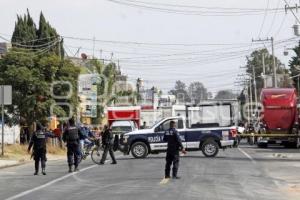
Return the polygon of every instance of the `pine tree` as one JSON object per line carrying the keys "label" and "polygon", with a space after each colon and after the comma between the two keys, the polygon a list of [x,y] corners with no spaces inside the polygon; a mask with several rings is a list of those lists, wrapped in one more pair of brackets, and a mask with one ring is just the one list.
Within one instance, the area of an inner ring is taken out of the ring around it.
{"label": "pine tree", "polygon": [[299,76],[300,72],[300,59],[299,61],[300,55],[300,41],[298,45],[293,49],[296,55],[297,56],[293,56],[289,62],[290,71],[291,75],[293,78],[294,85],[297,89],[298,92],[299,90],[300,84],[300,80]]}
{"label": "pine tree", "polygon": [[48,44],[53,46],[50,47],[50,51],[62,57],[63,57],[63,48],[62,41],[56,30],[47,22],[42,12],[40,14],[39,24],[39,28],[37,31],[38,44],[42,46],[42,45],[46,45]]}
{"label": "pine tree", "polygon": [[23,17],[19,15],[17,17],[17,22],[15,23],[15,27],[11,41],[12,41],[12,45],[15,47],[30,48],[34,45],[37,37],[36,36],[36,30],[37,32],[36,26],[31,16],[30,15],[28,8],[27,11],[27,15],[26,13]]}
{"label": "pine tree", "polygon": [[17,21],[16,21],[12,39],[11,39],[13,47],[31,49],[43,51],[45,50],[48,52],[58,55],[62,58],[64,57],[63,41],[61,40],[59,35],[56,31],[45,18],[42,12],[40,13],[39,26],[38,30],[35,23],[30,15],[28,8],[27,13],[23,16],[17,14]]}

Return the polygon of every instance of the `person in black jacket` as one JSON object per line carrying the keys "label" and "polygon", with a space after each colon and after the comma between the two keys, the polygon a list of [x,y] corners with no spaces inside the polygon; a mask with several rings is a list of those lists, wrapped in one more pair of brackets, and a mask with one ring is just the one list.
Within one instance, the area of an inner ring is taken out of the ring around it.
{"label": "person in black jacket", "polygon": [[46,167],[46,147],[47,137],[54,137],[54,135],[50,133],[48,133],[43,130],[43,126],[39,123],[37,123],[36,132],[34,132],[30,140],[28,148],[28,154],[33,146],[33,150],[32,155],[35,161],[35,171],[34,175],[38,175],[39,171],[39,163],[41,160],[42,174],[45,175],[46,175],[45,169]]}
{"label": "person in black jacket", "polygon": [[174,179],[178,179],[181,178],[177,176],[177,174],[179,166],[179,151],[181,150],[184,154],[186,153],[181,140],[178,132],[175,127],[176,127],[176,125],[175,121],[171,121],[170,123],[170,127],[165,133],[163,140],[168,143],[167,148],[166,160],[165,171],[165,177],[166,179],[170,178],[170,174],[171,166],[173,163],[172,176]]}
{"label": "person in black jacket", "polygon": [[82,135],[79,129],[75,126],[75,122],[74,119],[70,119],[69,122],[69,127],[67,128],[66,129],[63,134],[63,140],[66,144],[67,142],[67,157],[69,169],[70,174],[72,171],[73,173],[73,165],[75,166],[74,171],[78,171],[79,170],[78,167],[80,159],[81,154],[80,149],[80,140],[82,136]]}
{"label": "person in black jacket", "polygon": [[110,164],[117,164],[114,154],[113,147],[113,134],[111,129],[106,125],[105,124],[102,136],[102,144],[104,147],[104,151],[101,159],[100,164],[104,164],[107,156],[108,151],[112,160],[112,163]]}

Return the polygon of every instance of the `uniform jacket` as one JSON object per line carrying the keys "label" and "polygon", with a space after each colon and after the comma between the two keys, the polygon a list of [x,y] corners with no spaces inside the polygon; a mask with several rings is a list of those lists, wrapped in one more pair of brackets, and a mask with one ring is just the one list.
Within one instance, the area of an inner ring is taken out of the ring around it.
{"label": "uniform jacket", "polygon": [[175,128],[171,128],[165,132],[163,140],[168,143],[167,150],[168,153],[176,153],[183,149],[185,147],[183,147],[181,139],[178,132]]}

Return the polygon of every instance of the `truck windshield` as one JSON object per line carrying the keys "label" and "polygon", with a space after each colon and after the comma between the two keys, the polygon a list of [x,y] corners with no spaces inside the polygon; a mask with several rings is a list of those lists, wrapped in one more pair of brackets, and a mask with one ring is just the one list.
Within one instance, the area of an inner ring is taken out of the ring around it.
{"label": "truck windshield", "polygon": [[115,126],[117,127],[112,127],[112,132],[117,132],[124,133],[131,132],[132,131],[132,127],[128,126]]}
{"label": "truck windshield", "polygon": [[150,129],[154,128],[157,124],[161,123],[164,119],[161,119],[159,120],[153,124],[150,128]]}

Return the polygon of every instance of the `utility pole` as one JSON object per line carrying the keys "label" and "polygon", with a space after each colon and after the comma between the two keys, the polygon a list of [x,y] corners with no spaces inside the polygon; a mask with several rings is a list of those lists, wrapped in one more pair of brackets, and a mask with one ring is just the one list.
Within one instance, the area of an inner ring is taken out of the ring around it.
{"label": "utility pole", "polygon": [[[247,108],[247,120],[249,125],[250,123],[250,118],[251,114],[250,113],[250,109],[248,105]],[[246,83],[247,96],[250,97],[249,86],[248,87]],[[250,102],[248,98],[247,97],[248,100],[248,104]]]}
{"label": "utility pole", "polygon": [[253,82],[254,92],[255,104],[255,108],[254,113],[255,111],[255,118],[257,115],[257,102],[258,104],[257,99],[258,101],[257,97],[257,93],[256,80],[256,76],[254,67],[252,64],[252,70]]}
{"label": "utility pole", "polygon": [[59,37],[58,41],[59,39],[58,46],[58,51],[60,59],[62,59],[61,48],[61,39]]}
{"label": "utility pole", "polygon": [[291,11],[291,12],[294,16],[297,22],[300,23],[300,21],[296,14],[295,14],[294,10],[296,10],[297,13],[298,11],[298,10],[300,7],[298,4],[295,4],[295,6],[290,6],[288,2],[286,1],[288,0],[284,0],[286,4],[285,7],[285,11],[287,15],[287,11]]}
{"label": "utility pole", "polygon": [[1,89],[1,94],[2,92],[1,97],[2,97],[1,101],[2,121],[2,142],[1,140],[2,150],[1,155],[4,156],[4,128],[5,124],[4,119],[4,87],[2,84]]}
{"label": "utility pole", "polygon": [[299,88],[300,88],[299,75],[297,79],[297,85],[298,89],[297,93],[298,91],[298,96],[300,93]]}
{"label": "utility pole", "polygon": [[93,60],[95,56],[94,57],[95,49],[95,37],[93,37]]}
{"label": "utility pole", "polygon": [[272,36],[271,39],[272,52],[273,62],[273,66],[274,80],[274,87],[277,88],[277,70],[276,72],[277,68],[276,65],[276,61],[274,53],[274,40]]}
{"label": "utility pole", "polygon": [[250,102],[249,100],[250,104],[250,123],[251,121],[253,112],[252,103],[252,98],[253,100],[252,93],[252,85],[251,78],[250,76],[249,84],[250,96],[249,94]]}
{"label": "utility pole", "polygon": [[272,36],[271,38],[261,39],[256,40],[252,39],[252,42],[261,42],[270,41],[271,43],[272,49],[273,65],[273,85],[276,89],[277,87],[277,73],[276,60],[274,50],[274,39]]}
{"label": "utility pole", "polygon": [[262,54],[262,60],[263,74],[263,88],[266,88],[266,76],[265,61],[265,54]]}

